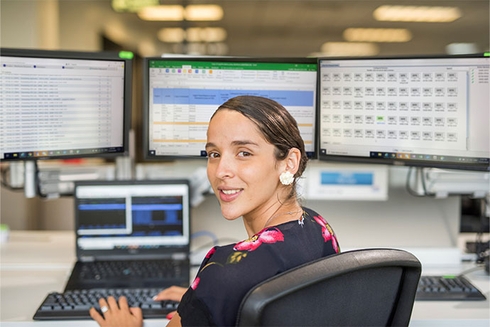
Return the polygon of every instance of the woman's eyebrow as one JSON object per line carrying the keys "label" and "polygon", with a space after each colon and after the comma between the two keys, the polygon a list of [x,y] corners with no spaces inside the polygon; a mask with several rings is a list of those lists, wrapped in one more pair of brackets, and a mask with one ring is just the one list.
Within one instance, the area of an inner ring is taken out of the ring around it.
{"label": "woman's eyebrow", "polygon": [[[235,140],[237,141],[232,141],[231,145],[236,146],[251,145],[258,146],[258,143],[254,142],[250,140]],[[209,142],[207,144],[206,142],[205,148],[214,147],[216,147],[215,143]]]}
{"label": "woman's eyebrow", "polygon": [[206,142],[205,148],[214,147],[216,147],[214,143],[208,142],[207,144]]}
{"label": "woman's eyebrow", "polygon": [[232,145],[236,146],[247,145],[253,145],[258,146],[258,144],[257,143],[250,140],[236,140],[238,141],[234,141],[233,140]]}

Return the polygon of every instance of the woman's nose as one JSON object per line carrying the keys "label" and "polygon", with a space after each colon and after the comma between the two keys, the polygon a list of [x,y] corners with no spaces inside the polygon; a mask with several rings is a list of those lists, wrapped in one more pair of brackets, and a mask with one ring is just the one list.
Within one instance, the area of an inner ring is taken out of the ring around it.
{"label": "woman's nose", "polygon": [[234,167],[232,159],[230,156],[224,155],[222,155],[219,160],[216,167],[216,177],[220,178],[220,179],[233,177],[234,173]]}

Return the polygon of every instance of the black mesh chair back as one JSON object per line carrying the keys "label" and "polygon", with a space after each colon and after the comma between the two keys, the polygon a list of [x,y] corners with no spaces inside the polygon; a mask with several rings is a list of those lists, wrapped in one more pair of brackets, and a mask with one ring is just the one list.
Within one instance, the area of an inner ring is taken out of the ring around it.
{"label": "black mesh chair back", "polygon": [[418,259],[407,251],[392,249],[363,249],[340,253],[311,262],[284,272],[261,283],[251,290],[243,299],[238,313],[237,326],[245,327],[260,326],[377,326],[408,326],[421,273],[421,265]]}

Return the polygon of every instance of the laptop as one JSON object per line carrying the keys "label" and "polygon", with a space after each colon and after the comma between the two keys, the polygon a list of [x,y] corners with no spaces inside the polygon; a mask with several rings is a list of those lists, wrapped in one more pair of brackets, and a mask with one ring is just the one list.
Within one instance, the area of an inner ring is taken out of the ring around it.
{"label": "laptop", "polygon": [[174,285],[188,287],[190,275],[190,186],[188,180],[175,180],[85,181],[75,182],[74,195],[76,250],[77,261],[72,269],[70,277],[65,287],[65,291],[101,288],[164,288]]}

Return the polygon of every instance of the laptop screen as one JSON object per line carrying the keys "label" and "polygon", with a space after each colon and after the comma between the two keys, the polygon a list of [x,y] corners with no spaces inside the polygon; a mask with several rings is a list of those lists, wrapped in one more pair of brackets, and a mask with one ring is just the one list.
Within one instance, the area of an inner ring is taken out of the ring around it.
{"label": "laptop screen", "polygon": [[166,181],[116,181],[78,182],[75,186],[75,205],[77,249],[81,251],[102,251],[141,252],[158,249],[189,247],[189,187],[186,181],[164,180]]}

